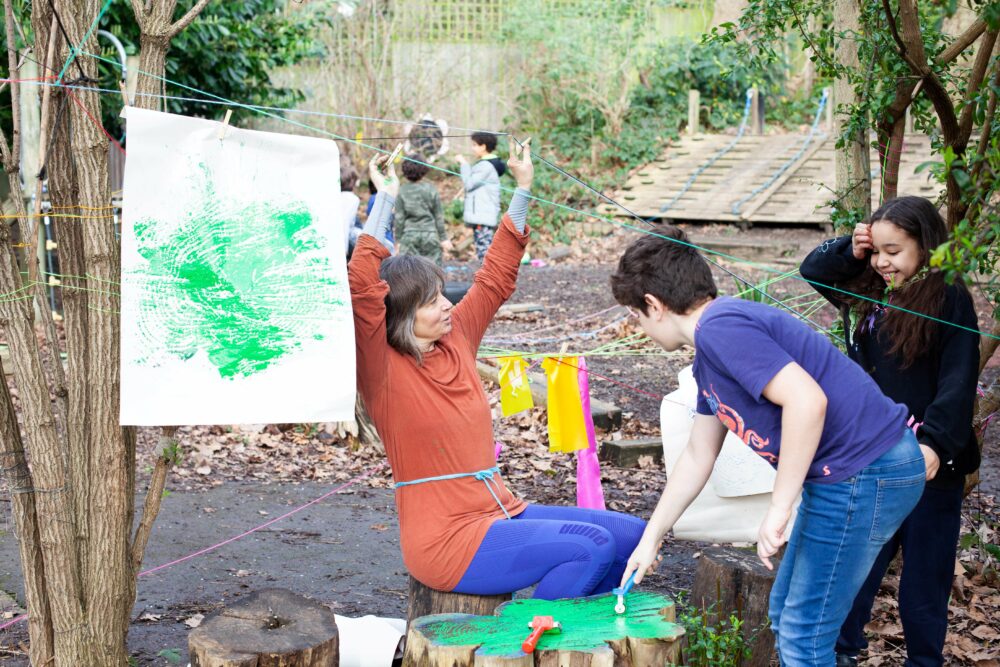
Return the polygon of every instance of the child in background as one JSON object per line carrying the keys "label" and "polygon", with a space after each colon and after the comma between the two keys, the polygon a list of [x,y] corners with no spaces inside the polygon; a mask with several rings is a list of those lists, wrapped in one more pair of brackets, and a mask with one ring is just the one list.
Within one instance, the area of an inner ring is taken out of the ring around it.
{"label": "child in background", "polygon": [[[754,452],[778,469],[770,506],[759,529],[757,551],[765,567],[787,540],[787,547],[770,593],[769,614],[783,667],[829,667],[834,664],[838,632],[877,555],[916,504],[924,487],[925,461],[912,431],[906,425],[907,409],[885,397],[870,377],[842,354],[823,336],[783,311],[764,304],[728,297],[719,297],[710,267],[678,228],[663,225],[630,245],[611,280],[615,300],[637,312],[642,330],[668,352],[687,345],[695,349],[693,372],[699,388],[697,411],[687,447],[676,464],[649,523],[623,574],[622,585],[634,570],[637,584],[656,561],[661,540],[707,483],[729,428]],[[801,491],[802,498],[792,531],[787,530],[792,509]]]}
{"label": "child in background", "polygon": [[442,251],[451,250],[452,246],[446,235],[442,203],[436,187],[423,179],[429,169],[423,156],[419,154],[412,154],[407,156],[402,165],[402,173],[406,180],[400,187],[395,204],[395,230],[397,251],[401,254],[416,255],[427,258],[439,266],[442,266]]}
{"label": "child in background", "polygon": [[[965,476],[977,470],[981,458],[972,423],[979,368],[979,340],[976,315],[970,294],[961,282],[947,285],[941,273],[928,270],[930,252],[948,239],[946,225],[934,206],[925,198],[910,196],[887,201],[866,223],[858,224],[851,235],[825,242],[807,256],[800,269],[802,277],[820,283],[813,286],[843,313],[848,355],[871,375],[885,395],[908,408],[916,436],[927,462],[927,485],[915,509],[880,552],[841,629],[837,645],[837,667],[856,666],[858,653],[868,645],[863,630],[870,618],[873,602],[888,566],[900,549],[904,557],[899,589],[899,610],[907,651],[906,667],[943,666],[943,653],[960,522]],[[931,316],[972,330],[965,330],[880,305],[887,293],[889,304]],[[846,292],[856,293],[873,300],[856,299]]]}
{"label": "child in background", "polygon": [[499,220],[500,208],[500,192],[499,179],[506,171],[506,164],[494,154],[497,143],[496,134],[488,132],[476,132],[471,135],[473,153],[477,160],[474,165],[469,165],[464,156],[460,154],[457,158],[465,192],[463,221],[473,230],[477,258],[482,261],[490,245]]}
{"label": "child in background", "polygon": [[344,226],[345,242],[345,250],[348,258],[361,228],[357,224],[360,199],[354,192],[359,176],[349,155],[338,145],[340,152],[340,190],[338,204],[338,210],[341,221]]}

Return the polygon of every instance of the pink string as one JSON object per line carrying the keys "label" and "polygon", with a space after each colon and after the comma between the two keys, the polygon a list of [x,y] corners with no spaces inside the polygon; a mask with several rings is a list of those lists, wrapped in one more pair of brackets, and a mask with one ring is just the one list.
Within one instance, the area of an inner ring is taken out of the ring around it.
{"label": "pink string", "polygon": [[[137,576],[142,577],[173,566],[218,549],[261,530],[289,517],[319,502],[370,476],[385,466],[387,462],[383,461],[367,471],[324,494],[282,515],[233,537],[183,557],[141,572]],[[23,614],[0,626],[0,631],[27,619],[29,615]]]}

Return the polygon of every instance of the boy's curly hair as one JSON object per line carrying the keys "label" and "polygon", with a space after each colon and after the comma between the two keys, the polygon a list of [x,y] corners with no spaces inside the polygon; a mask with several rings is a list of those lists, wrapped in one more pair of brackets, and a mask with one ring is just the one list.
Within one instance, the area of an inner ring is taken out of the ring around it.
{"label": "boy's curly hair", "polygon": [[429,171],[429,167],[426,163],[426,159],[421,153],[413,153],[406,156],[403,162],[401,169],[403,176],[408,180],[412,182],[416,182],[422,179]]}
{"label": "boy's curly hair", "polygon": [[631,244],[620,259],[617,270],[611,277],[611,286],[615,299],[621,304],[648,314],[645,295],[650,294],[658,299],[674,313],[685,314],[706,301],[717,297],[718,291],[708,263],[690,243],[684,232],[676,226],[661,224],[653,226],[651,234],[643,236]]}

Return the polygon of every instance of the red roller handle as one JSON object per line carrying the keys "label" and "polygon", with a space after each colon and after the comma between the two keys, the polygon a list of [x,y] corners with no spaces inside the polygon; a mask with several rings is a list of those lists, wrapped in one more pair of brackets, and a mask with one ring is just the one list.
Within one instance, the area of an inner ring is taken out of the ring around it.
{"label": "red roller handle", "polygon": [[522,651],[525,653],[531,653],[535,650],[537,643],[541,636],[545,631],[545,627],[536,627],[522,644]]}

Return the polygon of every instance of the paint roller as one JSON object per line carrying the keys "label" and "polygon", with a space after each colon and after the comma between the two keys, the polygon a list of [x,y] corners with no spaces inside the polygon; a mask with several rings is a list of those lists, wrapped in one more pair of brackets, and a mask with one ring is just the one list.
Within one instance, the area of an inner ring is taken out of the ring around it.
{"label": "paint roller", "polygon": [[562,627],[560,623],[555,621],[552,616],[535,616],[527,626],[533,630],[522,644],[522,651],[527,654],[532,653],[541,637],[545,632],[552,631],[561,632]]}

